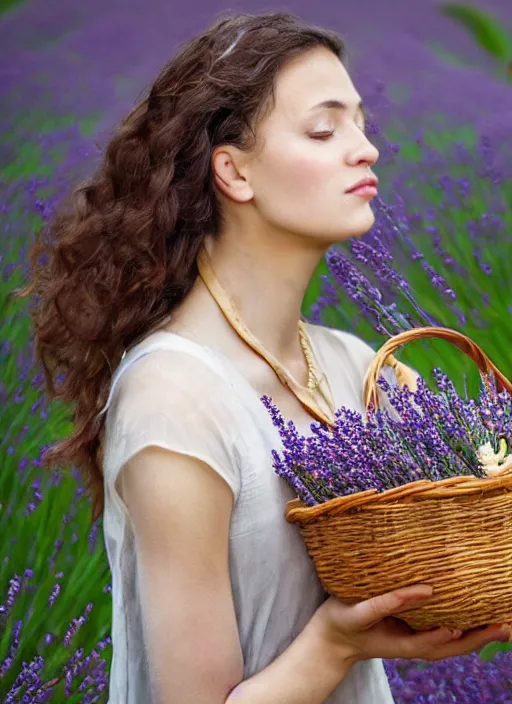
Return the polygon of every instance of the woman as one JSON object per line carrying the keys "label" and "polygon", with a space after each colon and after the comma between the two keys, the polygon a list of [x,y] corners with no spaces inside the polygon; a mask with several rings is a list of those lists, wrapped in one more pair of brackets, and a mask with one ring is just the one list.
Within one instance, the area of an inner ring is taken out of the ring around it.
{"label": "woman", "polygon": [[289,13],[255,15],[234,14],[217,20],[212,27],[186,44],[161,72],[146,98],[130,113],[107,148],[104,164],[90,183],[76,190],[72,207],[53,220],[47,262],[35,271],[32,287],[41,297],[36,317],[38,350],[50,378],[63,374],[58,396],[75,403],[75,432],[48,455],[48,463],[74,462],[86,472],[94,500],[93,519],[104,511],[104,535],[113,577],[113,659],[110,680],[111,704],[321,703],[382,704],[393,701],[380,658],[411,657],[438,659],[471,652],[491,641],[509,638],[498,626],[463,634],[440,629],[416,634],[392,616],[426,601],[432,589],[420,584],[350,607],[324,593],[296,528],[284,521],[284,507],[292,492],[272,469],[271,452],[281,440],[260,399],[265,394],[304,431],[315,418],[331,423],[334,408],[344,405],[361,410],[362,378],[374,352],[354,335],[300,322],[302,299],[310,278],[329,245],[366,233],[375,221],[369,203],[376,192],[373,171],[379,153],[367,139],[360,98],[343,64],[344,46],[338,35],[304,23]]}

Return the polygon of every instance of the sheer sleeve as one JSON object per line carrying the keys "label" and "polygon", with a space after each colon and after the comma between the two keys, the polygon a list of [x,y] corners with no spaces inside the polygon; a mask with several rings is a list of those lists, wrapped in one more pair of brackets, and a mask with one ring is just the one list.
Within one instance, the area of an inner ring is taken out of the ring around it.
{"label": "sheer sleeve", "polygon": [[208,465],[224,479],[237,499],[240,488],[240,477],[237,440],[236,405],[237,401],[228,381],[203,361],[186,352],[158,349],[136,360],[122,372],[112,390],[106,421],[104,467],[105,480],[111,490],[116,490],[116,480],[126,462],[145,447],[157,446],[197,458]]}

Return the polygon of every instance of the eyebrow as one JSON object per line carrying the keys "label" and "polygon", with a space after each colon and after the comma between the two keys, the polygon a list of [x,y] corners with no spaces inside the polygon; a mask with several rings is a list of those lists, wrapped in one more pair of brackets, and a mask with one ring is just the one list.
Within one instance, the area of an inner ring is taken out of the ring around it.
{"label": "eyebrow", "polygon": [[[310,109],[311,111],[317,109],[323,108],[345,110],[349,109],[349,106],[347,104],[335,99],[329,99],[319,103],[315,105]],[[359,112],[366,119],[366,113],[365,108],[361,100],[356,106],[356,112]]]}

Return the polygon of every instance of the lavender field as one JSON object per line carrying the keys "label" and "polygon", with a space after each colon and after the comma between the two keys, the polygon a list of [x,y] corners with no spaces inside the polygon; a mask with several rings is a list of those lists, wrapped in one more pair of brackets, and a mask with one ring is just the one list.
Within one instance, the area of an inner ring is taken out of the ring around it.
{"label": "lavender field", "polygon": [[[219,12],[229,9],[252,12],[283,8],[342,32],[350,48],[349,71],[371,111],[372,130],[382,158],[375,169],[383,189],[375,205],[377,224],[363,240],[338,248],[321,264],[304,303],[305,313],[313,320],[350,330],[377,347],[389,335],[420,323],[452,326],[479,342],[506,376],[512,377],[512,71],[430,0],[360,0],[356,3],[295,0],[286,5],[242,0],[229,5],[215,1],[114,0],[80,3],[75,0],[0,0],[0,93],[1,97],[0,184],[1,239],[0,250],[0,443],[2,460],[0,489],[0,702],[107,702],[110,658],[111,588],[100,519],[91,527],[90,503],[77,470],[44,472],[41,457],[47,446],[70,433],[70,410],[57,402],[47,403],[41,370],[35,363],[27,301],[7,299],[9,292],[26,281],[26,256],[36,231],[65,193],[93,170],[113,127],[145,89],[178,44],[207,26]],[[512,658],[509,646],[489,646],[481,653],[437,663],[390,661],[386,665],[397,704],[512,703]],[[479,378],[469,362],[443,342],[408,347],[401,358],[428,377],[434,362],[471,394]],[[481,0],[478,6],[495,17],[499,26],[509,32],[512,63],[512,0]]]}

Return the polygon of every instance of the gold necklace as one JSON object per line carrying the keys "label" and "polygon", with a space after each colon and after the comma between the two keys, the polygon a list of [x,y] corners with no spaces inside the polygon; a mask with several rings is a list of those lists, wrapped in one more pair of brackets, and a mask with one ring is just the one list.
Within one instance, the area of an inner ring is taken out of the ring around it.
{"label": "gold necklace", "polygon": [[[263,347],[259,341],[245,325],[232,299],[222,286],[216,276],[207,251],[203,245],[197,257],[197,265],[199,274],[214,299],[227,320],[233,328],[246,343],[269,364],[283,384],[288,386],[304,407],[308,409],[314,417],[328,425],[333,426],[335,421],[334,415],[335,407],[332,391],[325,373],[318,376],[313,359],[314,355],[303,321],[298,320],[300,342],[302,347],[308,368],[308,381],[306,387],[300,384],[296,380],[279,362],[275,357]],[[315,392],[319,393],[319,398],[315,399]]]}

